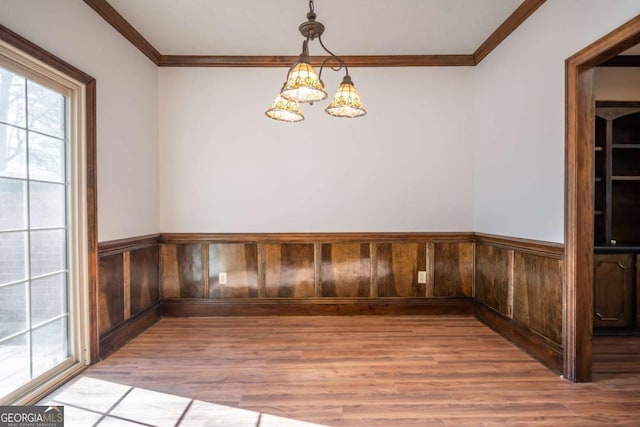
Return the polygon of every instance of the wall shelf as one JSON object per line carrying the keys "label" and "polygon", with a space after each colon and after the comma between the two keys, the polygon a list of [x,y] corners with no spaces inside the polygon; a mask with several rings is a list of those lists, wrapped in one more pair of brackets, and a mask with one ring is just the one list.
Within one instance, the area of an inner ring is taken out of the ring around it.
{"label": "wall shelf", "polygon": [[640,181],[640,176],[612,176],[612,181]]}
{"label": "wall shelf", "polygon": [[617,149],[640,149],[640,144],[612,144],[612,148]]}

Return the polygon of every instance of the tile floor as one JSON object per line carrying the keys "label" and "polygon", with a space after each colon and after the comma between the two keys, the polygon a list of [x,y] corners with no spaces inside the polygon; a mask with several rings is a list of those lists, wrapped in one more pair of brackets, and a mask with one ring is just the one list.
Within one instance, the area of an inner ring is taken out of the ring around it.
{"label": "tile floor", "polygon": [[143,426],[164,427],[322,427],[318,425],[247,410],[220,405],[135,387],[83,376],[59,389],[40,403],[42,405],[64,405],[65,417],[65,427],[87,427],[91,426],[110,427],[138,427]]}

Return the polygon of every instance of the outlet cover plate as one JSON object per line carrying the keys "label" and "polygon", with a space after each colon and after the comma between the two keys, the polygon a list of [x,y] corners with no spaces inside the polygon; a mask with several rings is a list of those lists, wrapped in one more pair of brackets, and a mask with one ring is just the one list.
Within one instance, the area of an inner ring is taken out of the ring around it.
{"label": "outlet cover plate", "polygon": [[421,284],[426,284],[427,278],[427,272],[425,271],[418,271],[418,283]]}

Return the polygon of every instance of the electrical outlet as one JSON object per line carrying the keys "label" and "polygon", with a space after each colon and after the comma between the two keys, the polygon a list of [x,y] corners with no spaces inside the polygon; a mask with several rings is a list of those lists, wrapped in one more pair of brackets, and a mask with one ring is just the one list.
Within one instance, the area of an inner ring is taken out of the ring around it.
{"label": "electrical outlet", "polygon": [[425,271],[418,271],[418,283],[421,284],[426,284],[427,280],[427,272]]}
{"label": "electrical outlet", "polygon": [[225,272],[220,272],[219,275],[219,284],[222,285],[226,285],[227,283],[227,273]]}

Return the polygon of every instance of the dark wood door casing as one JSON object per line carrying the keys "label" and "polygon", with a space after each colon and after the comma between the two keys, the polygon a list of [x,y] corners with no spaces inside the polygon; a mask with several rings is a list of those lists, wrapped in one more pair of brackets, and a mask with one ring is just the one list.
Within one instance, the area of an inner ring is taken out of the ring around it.
{"label": "dark wood door casing", "polygon": [[566,114],[565,173],[565,282],[563,322],[564,371],[567,378],[575,382],[586,382],[591,380],[593,312],[593,232],[594,228],[593,217],[593,174],[594,127],[593,68],[640,42],[640,16],[637,16],[580,51],[566,60],[565,104]]}

